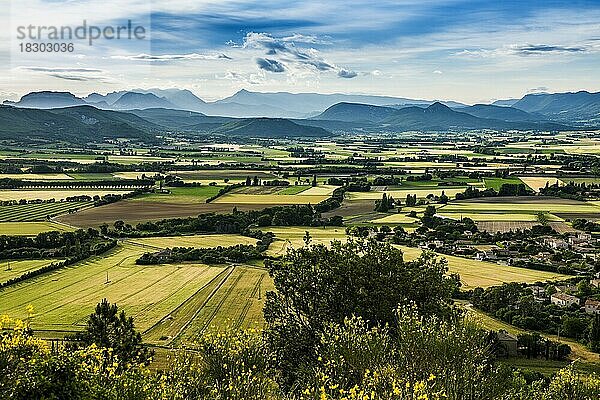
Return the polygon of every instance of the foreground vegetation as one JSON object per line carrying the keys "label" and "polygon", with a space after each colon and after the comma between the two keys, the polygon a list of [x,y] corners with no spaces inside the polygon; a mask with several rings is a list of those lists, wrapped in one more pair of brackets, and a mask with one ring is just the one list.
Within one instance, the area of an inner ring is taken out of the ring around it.
{"label": "foreground vegetation", "polygon": [[132,320],[104,300],[87,320],[86,329],[65,345],[52,347],[34,336],[29,327],[36,311],[30,306],[26,320],[13,320],[3,315],[0,338],[0,391],[14,399],[46,398],[139,399],[462,399],[547,399],[596,399],[600,393],[600,380],[594,375],[581,375],[573,364],[549,379],[534,373],[525,374],[497,362],[491,335],[453,307],[449,297],[457,286],[457,278],[445,276],[446,266],[429,256],[405,263],[400,252],[389,246],[371,242],[352,240],[345,244],[335,242],[331,248],[320,245],[307,246],[291,252],[269,267],[277,291],[269,292],[265,312],[267,325],[263,334],[253,330],[229,330],[199,334],[187,344],[195,351],[178,353],[164,370],[152,372],[145,367],[152,355],[143,346]]}

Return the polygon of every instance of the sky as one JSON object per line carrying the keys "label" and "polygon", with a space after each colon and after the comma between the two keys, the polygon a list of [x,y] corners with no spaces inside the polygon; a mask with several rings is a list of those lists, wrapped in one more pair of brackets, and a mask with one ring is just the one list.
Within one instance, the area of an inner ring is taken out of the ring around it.
{"label": "sky", "polygon": [[[136,88],[184,88],[209,101],[227,97],[239,90],[371,94],[434,100],[453,100],[471,104],[521,96],[534,92],[600,91],[600,0],[543,1],[373,0],[286,1],[259,0],[182,0],[162,1],[140,0],[0,0],[0,99],[17,99],[28,92],[44,90],[69,91],[80,96],[93,92],[103,93]],[[87,28],[93,26],[103,30],[128,25],[143,28],[144,34],[137,38],[97,38],[90,44],[89,37],[58,40],[47,35],[51,27],[74,29],[85,22]],[[73,43],[73,52],[27,52],[23,45]]]}

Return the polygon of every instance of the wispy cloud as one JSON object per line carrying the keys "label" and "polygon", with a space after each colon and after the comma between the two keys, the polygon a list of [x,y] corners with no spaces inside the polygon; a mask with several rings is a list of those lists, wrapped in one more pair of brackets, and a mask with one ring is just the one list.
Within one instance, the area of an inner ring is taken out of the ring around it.
{"label": "wispy cloud", "polygon": [[115,55],[110,58],[117,59],[125,60],[142,61],[161,61],[165,62],[169,61],[188,60],[214,60],[225,59],[229,60],[232,58],[224,54],[200,54],[196,53],[182,54],[176,54],[154,55],[147,54],[141,53],[143,54],[131,55]]}
{"label": "wispy cloud", "polygon": [[72,67],[47,67],[25,66],[20,66],[14,69],[20,71],[24,71],[44,74],[48,76],[64,80],[85,82],[86,81],[106,81],[105,72],[104,70],[95,68]]}

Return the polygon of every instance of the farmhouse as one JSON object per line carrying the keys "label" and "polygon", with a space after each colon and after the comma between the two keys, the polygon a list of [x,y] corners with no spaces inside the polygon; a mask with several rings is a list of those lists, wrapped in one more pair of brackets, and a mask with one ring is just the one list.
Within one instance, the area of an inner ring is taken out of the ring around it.
{"label": "farmhouse", "polygon": [[548,238],[544,238],[543,243],[546,246],[552,249],[566,249],[569,247],[567,242],[565,240],[558,238],[546,237]]}
{"label": "farmhouse", "polygon": [[506,353],[502,354],[507,357],[514,357],[518,355],[518,341],[516,337],[510,334],[506,330],[501,330],[496,333],[500,345],[499,347]]}
{"label": "farmhouse", "polygon": [[552,294],[550,299],[552,303],[557,305],[561,307],[568,307],[574,304],[578,305],[580,304],[580,300],[579,298],[575,296],[569,295],[565,293],[557,292],[559,293]]}
{"label": "farmhouse", "polygon": [[600,314],[600,301],[589,299],[585,301],[584,309],[585,307],[585,312],[589,314]]}

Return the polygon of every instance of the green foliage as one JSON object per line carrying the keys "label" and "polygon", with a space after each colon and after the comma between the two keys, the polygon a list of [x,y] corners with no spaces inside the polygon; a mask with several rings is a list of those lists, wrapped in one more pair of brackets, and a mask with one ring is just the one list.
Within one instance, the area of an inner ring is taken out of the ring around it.
{"label": "green foliage", "polygon": [[323,245],[314,245],[290,251],[283,259],[270,263],[270,270],[277,292],[268,292],[264,312],[268,328],[266,334],[285,386],[291,387],[301,374],[303,369],[315,361],[314,349],[323,330],[330,323],[342,324],[346,317],[356,316],[362,318],[371,326],[393,325],[396,320],[396,309],[399,304],[414,303],[422,315],[438,315],[448,317],[452,316],[450,296],[458,285],[455,278],[446,276],[447,266],[444,260],[439,261],[431,254],[426,253],[415,261],[405,262],[401,251],[390,246],[372,241],[350,239],[347,243],[333,242],[330,248]]}
{"label": "green foliage", "polygon": [[101,303],[97,304],[95,311],[89,317],[85,331],[75,333],[74,338],[78,344],[85,347],[93,345],[102,348],[112,349],[112,353],[117,359],[120,366],[122,367],[128,363],[148,363],[152,356],[152,352],[142,345],[142,338],[140,333],[135,330],[134,322],[132,317],[127,317],[124,311],[118,312],[118,308],[116,304],[111,304],[104,298]]}

